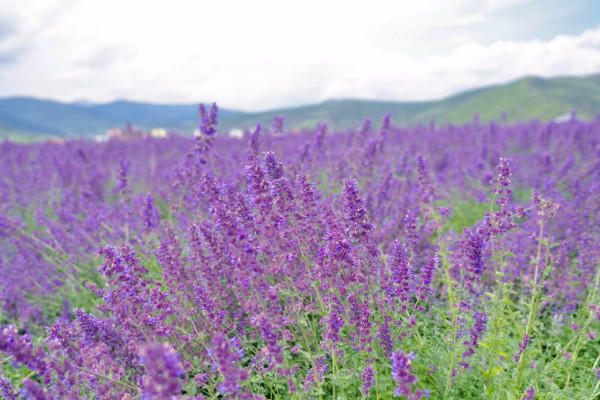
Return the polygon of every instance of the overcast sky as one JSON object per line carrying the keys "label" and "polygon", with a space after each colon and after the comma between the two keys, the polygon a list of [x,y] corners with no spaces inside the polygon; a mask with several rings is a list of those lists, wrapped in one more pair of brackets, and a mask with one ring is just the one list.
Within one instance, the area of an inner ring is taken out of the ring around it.
{"label": "overcast sky", "polygon": [[180,0],[160,1],[136,0],[0,0],[0,96],[26,95],[68,101],[105,102],[120,99],[156,102],[182,103],[217,101],[221,107],[253,111],[311,103],[334,98],[355,98],[410,101],[436,99],[479,86],[506,82],[527,75],[552,76],[600,73],[600,0],[402,0],[391,1],[265,0]]}

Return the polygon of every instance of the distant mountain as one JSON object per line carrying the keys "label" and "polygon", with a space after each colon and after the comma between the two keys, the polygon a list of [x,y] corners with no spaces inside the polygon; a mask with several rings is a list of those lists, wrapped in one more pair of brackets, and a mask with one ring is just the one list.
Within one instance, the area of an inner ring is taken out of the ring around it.
{"label": "distant mountain", "polygon": [[[89,137],[103,133],[110,127],[124,127],[128,121],[137,127],[148,129],[155,127],[161,127],[179,130],[185,133],[190,133],[199,125],[198,104],[188,105],[154,104],[125,101],[120,101],[104,104],[94,104],[85,102],[67,103],[23,97],[0,98],[0,138],[22,134],[28,134],[47,135],[53,137]],[[225,120],[229,117],[243,113],[231,110],[220,109],[220,119]]]}
{"label": "distant mountain", "polygon": [[62,103],[54,101],[22,97],[0,99],[0,124],[11,130],[63,137],[84,136],[91,135],[102,132],[107,128],[116,124],[123,125],[122,121],[110,116],[100,115],[91,109],[77,105]]}
{"label": "distant mountain", "polygon": [[[499,118],[502,111],[506,112],[509,121],[537,118],[544,120],[555,118],[575,109],[582,118],[590,118],[600,113],[600,73],[593,76],[552,78],[527,77],[507,84],[485,87],[457,94],[442,100],[418,102],[371,101],[363,100],[330,100],[323,103],[254,113],[248,113],[227,109],[220,109],[219,120],[219,129],[249,129],[259,122],[269,127],[274,116],[286,117],[285,127],[293,129],[311,128],[320,122],[328,123],[334,129],[357,127],[366,116],[377,120],[387,113],[391,113],[393,124],[400,125],[425,124],[434,118],[437,125],[447,123],[461,124],[471,120],[474,112],[478,112],[481,122]],[[156,104],[126,101],[117,101],[105,104],[97,104],[86,102],[67,103],[23,97],[0,98],[0,138],[31,140],[48,137],[88,137],[102,133],[110,127],[123,127],[128,120],[135,126],[146,129],[161,127],[191,133],[198,124],[198,104]]]}
{"label": "distant mountain", "polygon": [[570,77],[546,79],[537,77],[528,77],[503,85],[485,87],[457,94],[442,100],[421,102],[391,102],[356,100],[332,100],[318,104],[243,115],[233,116],[221,124],[221,128],[227,129],[232,127],[247,128],[258,122],[269,126],[274,116],[285,116],[285,126],[289,128],[303,128],[314,127],[316,122],[325,122],[336,128],[347,128],[358,127],[366,116],[377,120],[387,113],[392,114],[392,122],[396,125],[426,124],[433,118],[438,125],[448,123],[461,124],[471,121],[474,113],[478,113],[481,121],[499,120],[502,112],[506,112],[509,121],[526,120],[534,118],[549,120],[574,110],[583,118],[590,118],[600,113],[600,74],[584,77]]}
{"label": "distant mountain", "polygon": [[[131,121],[134,125],[145,128],[160,127],[175,129],[185,132],[191,133],[199,124],[199,104],[179,105],[157,104],[144,103],[125,101],[117,101],[110,103],[91,106],[90,109],[96,111],[100,114],[115,118],[121,121]],[[243,116],[247,113],[225,109],[219,109],[219,120],[224,121],[233,116]]]}

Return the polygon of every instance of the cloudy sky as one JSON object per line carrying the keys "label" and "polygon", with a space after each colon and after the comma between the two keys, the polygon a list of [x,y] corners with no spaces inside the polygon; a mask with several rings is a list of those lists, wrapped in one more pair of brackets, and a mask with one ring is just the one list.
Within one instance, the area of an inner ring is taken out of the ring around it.
{"label": "cloudy sky", "polygon": [[176,0],[164,1],[128,0],[1,0],[0,5],[0,96],[26,95],[68,101],[108,102],[117,99],[182,103],[216,101],[223,107],[253,111],[311,103],[334,98],[356,98],[398,100],[424,100],[441,98],[460,91],[484,85],[503,83],[527,75],[552,76],[600,73],[600,1],[596,0],[394,0],[306,0],[298,1],[274,0]]}

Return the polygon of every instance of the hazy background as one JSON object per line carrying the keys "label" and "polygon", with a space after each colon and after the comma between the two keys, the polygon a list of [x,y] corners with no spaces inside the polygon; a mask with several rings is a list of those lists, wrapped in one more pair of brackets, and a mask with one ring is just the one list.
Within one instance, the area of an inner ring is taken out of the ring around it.
{"label": "hazy background", "polygon": [[0,5],[0,96],[32,96],[70,102],[76,101],[105,102],[121,99],[162,103],[188,103],[216,100],[221,106],[246,111],[257,111],[343,98],[390,100],[425,100],[438,99],[466,89],[510,81],[528,75],[547,77],[590,74],[600,72],[600,1],[520,0],[322,1],[238,1],[216,0],[210,1],[72,0],[1,0]]}

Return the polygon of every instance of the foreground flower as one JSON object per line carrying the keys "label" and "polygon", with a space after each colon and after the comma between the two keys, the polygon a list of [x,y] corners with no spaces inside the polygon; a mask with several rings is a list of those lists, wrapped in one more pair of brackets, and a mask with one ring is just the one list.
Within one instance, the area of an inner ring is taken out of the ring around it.
{"label": "foreground flower", "polygon": [[142,346],[137,352],[141,363],[146,367],[146,373],[142,379],[142,398],[145,400],[158,400],[169,399],[173,396],[181,393],[181,387],[180,378],[183,373],[180,363],[178,353],[165,343],[160,344],[150,344]]}
{"label": "foreground flower", "polygon": [[394,392],[395,396],[405,396],[407,400],[416,400],[420,399],[427,394],[425,391],[418,391],[412,392],[412,387],[417,381],[417,377],[412,374],[412,362],[415,357],[413,352],[407,354],[400,350],[392,353],[391,355],[392,377],[398,386]]}

